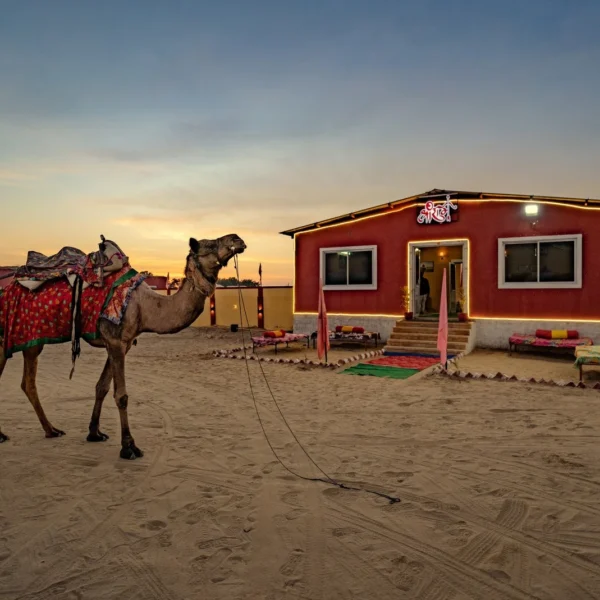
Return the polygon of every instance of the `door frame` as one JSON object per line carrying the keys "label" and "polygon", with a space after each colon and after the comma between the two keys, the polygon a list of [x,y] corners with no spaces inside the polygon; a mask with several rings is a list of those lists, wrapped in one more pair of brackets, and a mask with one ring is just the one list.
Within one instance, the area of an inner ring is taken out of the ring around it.
{"label": "door frame", "polygon": [[[469,239],[449,239],[447,240],[436,240],[412,241],[408,242],[407,277],[407,284],[410,295],[410,311],[415,313],[416,303],[416,297],[415,293],[416,287],[415,281],[417,281],[414,267],[417,248],[461,246],[462,250],[463,278],[463,282],[465,290],[465,300],[462,312],[469,313],[470,299],[470,262]],[[446,276],[449,277],[449,270]]]}
{"label": "door frame", "polygon": [[[451,308],[456,309],[457,300],[456,299],[456,289],[454,290],[451,289],[452,279],[450,273],[452,269],[452,266],[454,266],[455,280],[455,289],[457,286],[457,272],[456,265],[463,265],[463,261],[461,257],[461,259],[452,259],[448,262],[449,272],[448,270],[447,285],[448,289],[447,289],[449,309]],[[463,273],[463,283],[464,281],[464,271]]]}

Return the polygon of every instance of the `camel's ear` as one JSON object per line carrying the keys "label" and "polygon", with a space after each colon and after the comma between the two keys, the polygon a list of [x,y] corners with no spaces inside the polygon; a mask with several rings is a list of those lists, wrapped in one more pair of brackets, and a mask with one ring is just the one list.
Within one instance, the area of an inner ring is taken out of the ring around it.
{"label": "camel's ear", "polygon": [[191,249],[193,253],[197,254],[200,248],[199,242],[195,238],[191,237],[189,241],[190,249]]}

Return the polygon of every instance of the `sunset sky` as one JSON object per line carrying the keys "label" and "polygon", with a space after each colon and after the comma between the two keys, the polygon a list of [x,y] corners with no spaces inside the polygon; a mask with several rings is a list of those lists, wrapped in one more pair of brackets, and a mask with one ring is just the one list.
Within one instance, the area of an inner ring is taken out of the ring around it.
{"label": "sunset sky", "polygon": [[[29,248],[50,254],[67,244],[94,251],[101,234],[120,243],[136,269],[180,275],[190,239],[238,233],[249,245],[241,260],[242,277],[257,278],[258,263],[262,261],[265,284],[292,283],[293,242],[278,231],[438,187],[503,192],[600,197],[600,2],[583,0],[389,0],[215,1],[193,0],[4,0],[0,20],[0,265],[22,264]],[[234,275],[231,266],[222,275]]]}

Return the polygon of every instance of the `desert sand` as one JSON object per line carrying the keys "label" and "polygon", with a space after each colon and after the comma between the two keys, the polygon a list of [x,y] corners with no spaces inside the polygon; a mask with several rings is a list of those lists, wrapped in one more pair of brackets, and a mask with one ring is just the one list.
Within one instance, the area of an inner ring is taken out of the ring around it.
{"label": "desert sand", "polygon": [[400,497],[403,502],[390,505],[384,498],[294,478],[274,460],[255,415],[244,362],[211,357],[210,350],[238,346],[239,336],[189,329],[174,336],[143,335],[128,357],[127,370],[131,428],[145,458],[129,462],[119,459],[118,413],[111,398],[106,399],[101,428],[112,437],[104,444],[85,443],[96,381],[104,360],[104,352],[85,347],[71,382],[69,345],[47,347],[40,358],[39,387],[44,407],[53,424],[67,432],[65,438],[45,439],[34,412],[19,387],[22,357],[11,358],[0,384],[0,421],[11,442],[0,445],[0,599],[28,600],[125,599],[134,600],[299,598],[313,600],[356,599],[542,599],[571,600],[600,598],[600,417],[598,392],[489,381],[455,381],[437,376],[419,376],[403,381],[350,376],[323,369],[250,362],[249,368],[263,419],[275,449],[290,467],[308,476],[319,475],[286,430],[261,380],[261,364],[283,411],[302,443],[327,473],[346,482],[359,482]]}

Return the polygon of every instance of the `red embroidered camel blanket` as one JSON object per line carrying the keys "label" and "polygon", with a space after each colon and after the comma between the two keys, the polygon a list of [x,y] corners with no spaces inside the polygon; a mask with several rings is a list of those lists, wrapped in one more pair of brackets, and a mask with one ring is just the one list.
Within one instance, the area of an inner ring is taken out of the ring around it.
{"label": "red embroidered camel blanket", "polygon": [[[6,288],[0,291],[0,335],[3,335],[3,344],[5,356],[9,359],[15,353],[36,345],[62,343],[72,340],[72,323],[74,288],[66,277],[46,281],[37,289],[32,291],[15,280]],[[80,326],[79,335],[87,340],[95,339],[98,335],[97,326],[100,318],[104,318],[116,324],[120,323],[127,307],[131,293],[143,282],[147,275],[138,272],[127,263],[119,270],[105,275],[103,285],[90,285],[81,291],[80,308]]]}

